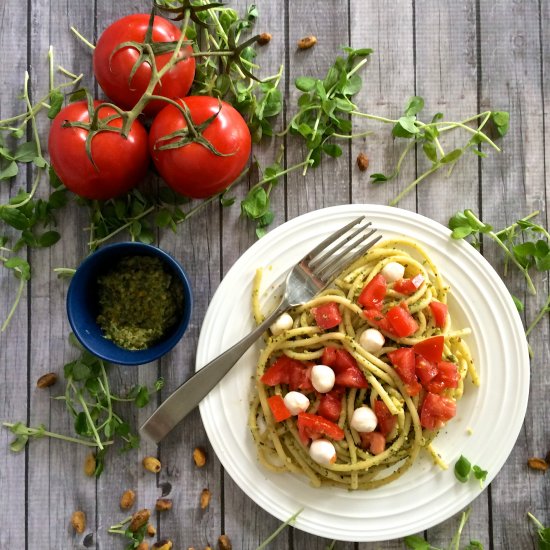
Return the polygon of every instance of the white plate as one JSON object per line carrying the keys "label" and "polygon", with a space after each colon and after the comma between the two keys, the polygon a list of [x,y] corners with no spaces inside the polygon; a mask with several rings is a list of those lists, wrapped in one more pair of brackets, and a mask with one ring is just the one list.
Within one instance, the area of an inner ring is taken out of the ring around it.
{"label": "white plate", "polygon": [[289,268],[317,243],[355,217],[365,214],[385,237],[402,236],[414,238],[425,247],[451,287],[449,305],[454,327],[469,326],[473,333],[468,341],[481,378],[480,389],[467,383],[464,397],[457,405],[457,415],[435,439],[436,448],[451,467],[443,472],[424,454],[406,474],[391,484],[375,490],[350,492],[339,488],[311,488],[305,478],[291,474],[275,474],[261,468],[247,424],[248,408],[254,370],[260,344],[250,350],[199,407],[210,441],[220,461],[239,487],[262,508],[284,522],[302,508],[294,527],[330,539],[354,541],[379,541],[406,536],[440,523],[463,508],[482,491],[476,479],[462,485],[455,479],[452,466],[461,454],[488,471],[487,485],[504,464],[515,443],[523,422],[527,404],[530,372],[527,346],[521,321],[510,295],[502,281],[487,261],[468,242],[451,240],[449,230],[436,222],[409,211],[377,205],[344,205],[312,212],[285,223],[254,244],[233,266],[214,295],[203,324],[197,350],[197,369],[224,351],[254,327],[251,309],[251,286],[256,268],[265,267],[263,289],[278,282]]}

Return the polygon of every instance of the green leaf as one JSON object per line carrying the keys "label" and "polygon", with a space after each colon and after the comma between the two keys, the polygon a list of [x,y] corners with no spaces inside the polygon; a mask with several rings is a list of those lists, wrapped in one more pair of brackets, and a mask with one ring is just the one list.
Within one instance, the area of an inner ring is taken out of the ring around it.
{"label": "green leaf", "polygon": [[455,149],[442,157],[441,156],[440,163],[444,164],[453,162],[457,160],[462,154],[463,153],[462,149]]}
{"label": "green leaf", "polygon": [[26,435],[18,435],[10,444],[10,450],[13,452],[21,452],[25,447],[28,441],[29,437]]}
{"label": "green leaf", "polygon": [[48,173],[50,184],[50,185],[56,189],[63,187],[63,184],[57,175],[55,171],[51,165],[50,165],[48,169]]}
{"label": "green leaf", "polygon": [[395,125],[392,130],[392,135],[395,137],[410,138],[419,133],[419,129],[414,123],[416,119],[413,117],[401,117]]}
{"label": "green leaf", "polygon": [[149,390],[146,386],[142,386],[140,389],[138,394],[135,400],[135,404],[138,408],[142,408],[146,406],[149,402],[150,398]]}
{"label": "green leaf", "polygon": [[523,312],[524,310],[524,305],[522,301],[520,299],[513,295],[511,295],[518,312]]}
{"label": "green leaf", "polygon": [[470,235],[474,232],[474,229],[469,226],[459,226],[452,230],[451,237],[456,240],[464,239],[466,237]]}
{"label": "green leaf", "polygon": [[410,549],[417,550],[430,550],[431,548],[430,544],[423,538],[417,535],[411,535],[404,538],[405,545]]}
{"label": "green leaf", "polygon": [[480,467],[478,465],[474,465],[473,468],[473,474],[475,478],[481,481],[485,481],[488,474],[488,471],[484,470]]}
{"label": "green leaf", "polygon": [[76,433],[80,435],[87,436],[89,433],[88,421],[86,416],[84,412],[77,413],[77,415],[74,422],[74,426]]}
{"label": "green leaf", "polygon": [[85,380],[89,377],[91,373],[90,369],[88,365],[81,361],[76,361],[72,367],[72,377],[77,381]]}
{"label": "green leaf", "polygon": [[155,381],[154,386],[155,391],[159,391],[164,387],[165,383],[165,382],[164,378],[160,377]]}
{"label": "green leaf", "polygon": [[464,550],[483,550],[484,547],[483,546],[481,542],[474,540],[472,541],[470,541],[469,544],[464,547]]}
{"label": "green leaf", "polygon": [[454,471],[456,479],[462,483],[466,483],[468,481],[470,474],[472,470],[472,466],[469,460],[468,461],[462,454],[455,464]]}
{"label": "green leaf", "polygon": [[412,96],[408,101],[405,107],[405,111],[404,112],[406,117],[412,117],[418,114],[423,109],[424,105],[424,99],[419,96]]}
{"label": "green leaf", "polygon": [[350,77],[345,85],[341,91],[344,95],[349,96],[353,96],[361,90],[362,84],[362,78],[357,74],[355,74]]}
{"label": "green leaf", "polygon": [[241,203],[241,212],[247,217],[251,219],[257,219],[266,213],[269,207],[269,198],[264,188],[260,187],[251,191]]}
{"label": "green leaf", "polygon": [[166,209],[162,209],[156,214],[155,219],[155,224],[159,227],[165,227],[169,225],[172,220],[172,216],[171,212]]}
{"label": "green leaf", "polygon": [[392,178],[382,173],[374,173],[370,175],[371,181],[372,179],[371,183],[382,183],[390,180]]}
{"label": "green leaf", "polygon": [[434,163],[435,164],[438,160],[437,155],[437,151],[435,145],[431,142],[427,142],[423,144],[423,150],[428,159]]}
{"label": "green leaf", "polygon": [[440,112],[438,112],[433,115],[432,120],[431,122],[433,123],[441,121],[444,117],[444,114]]}
{"label": "green leaf", "polygon": [[31,276],[31,272],[30,267],[28,261],[19,257],[13,256],[7,260],[3,263],[5,268],[14,270],[16,277],[23,280],[29,280]]}
{"label": "green leaf", "polygon": [[309,92],[315,89],[316,85],[316,79],[309,77],[300,77],[295,80],[295,85],[298,90],[305,92]]}
{"label": "green leaf", "polygon": [[14,161],[10,161],[5,168],[0,169],[0,180],[4,180],[9,179],[14,177],[18,174],[19,170],[16,162]]}
{"label": "green leaf", "polygon": [[60,111],[63,105],[64,95],[58,90],[55,89],[50,92],[49,97],[50,107],[48,111],[48,118],[53,119]]}
{"label": "green leaf", "polygon": [[222,196],[220,199],[220,204],[224,207],[228,207],[234,204],[236,200],[236,198],[234,197],[226,197]]}
{"label": "green leaf", "polygon": [[502,111],[495,111],[491,113],[491,118],[496,128],[498,133],[501,137],[505,136],[508,130],[509,126],[509,120],[510,116],[508,112]]}
{"label": "green leaf", "polygon": [[32,162],[36,158],[38,154],[37,147],[35,142],[27,142],[20,145],[17,149],[14,156],[14,160],[25,163]]}
{"label": "green leaf", "polygon": [[340,157],[342,154],[342,150],[338,145],[325,143],[322,147],[323,151],[328,155],[334,158]]}
{"label": "green leaf", "polygon": [[38,239],[38,243],[40,247],[49,247],[53,245],[58,242],[61,236],[57,231],[49,231],[42,234]]}

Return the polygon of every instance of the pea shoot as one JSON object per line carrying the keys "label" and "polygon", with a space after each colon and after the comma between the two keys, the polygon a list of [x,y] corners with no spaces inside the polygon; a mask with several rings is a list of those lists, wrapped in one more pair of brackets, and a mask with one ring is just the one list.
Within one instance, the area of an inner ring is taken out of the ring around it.
{"label": "pea shoot", "polygon": [[488,472],[477,465],[472,465],[470,461],[465,457],[462,454],[455,464],[454,468],[454,472],[456,479],[462,483],[467,483],[472,475],[473,475],[475,479],[479,480],[481,488],[483,485],[483,483],[486,479]]}
{"label": "pea shoot", "polygon": [[[126,451],[139,446],[139,436],[132,431],[132,427],[116,410],[116,404],[120,402],[133,403],[138,409],[148,405],[152,393],[160,390],[164,383],[163,379],[158,379],[152,388],[139,384],[132,387],[125,396],[117,396],[111,390],[107,371],[112,367],[100,359],[81,349],[80,355],[74,360],[64,365],[65,394],[54,398],[65,402],[68,413],[73,417],[75,437],[47,431],[45,426],[29,427],[20,422],[3,424],[17,437],[9,447],[15,452],[22,451],[29,440],[33,438],[49,437],[96,448],[96,463],[95,476],[99,477],[103,470],[107,448],[118,440],[122,445],[122,450]],[[74,336],[71,341],[75,343]]]}

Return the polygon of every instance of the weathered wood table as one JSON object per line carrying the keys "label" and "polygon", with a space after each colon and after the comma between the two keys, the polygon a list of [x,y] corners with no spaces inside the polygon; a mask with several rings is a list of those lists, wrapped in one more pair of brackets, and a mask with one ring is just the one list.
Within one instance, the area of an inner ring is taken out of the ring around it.
{"label": "weathered wood table", "polygon": [[[550,3],[544,0],[384,1],[369,0],[272,2],[257,0],[260,17],[256,28],[272,33],[273,41],[258,54],[263,74],[273,74],[284,63],[282,86],[287,102],[278,124],[281,129],[293,114],[298,93],[293,82],[299,75],[323,76],[342,46],[370,47],[376,50],[362,74],[364,85],[355,100],[362,110],[397,119],[410,95],[423,96],[427,113],[444,112],[450,120],[459,120],[488,109],[510,111],[510,129],[499,155],[484,147],[489,157],[461,159],[449,178],[440,172],[423,182],[398,205],[446,224],[451,214],[469,207],[498,229],[538,209],[540,224],[547,226],[547,198],[550,192],[550,138],[547,114],[550,107]],[[118,500],[124,489],[134,487],[142,504],[150,506],[164,490],[173,501],[173,510],[155,518],[159,536],[172,538],[176,549],[216,547],[219,534],[227,533],[236,549],[254,549],[280,524],[254,504],[224,471],[209,444],[198,411],[194,411],[157,449],[148,442],[125,454],[111,453],[104,474],[97,480],[82,474],[86,449],[48,438],[32,441],[21,454],[8,451],[12,433],[0,431],[0,499],[3,516],[0,549],[79,548],[123,549],[124,541],[107,533],[108,527],[123,519]],[[56,432],[73,434],[72,421],[61,402],[49,399],[62,392],[62,366],[76,355],[68,340],[69,327],[65,311],[67,281],[54,275],[55,267],[74,267],[87,255],[87,211],[72,202],[57,216],[61,241],[51,248],[19,251],[31,264],[32,276],[8,328],[0,334],[0,419],[43,425]],[[48,87],[47,49],[53,44],[57,63],[84,76],[84,84],[94,90],[90,51],[69,32],[72,25],[93,41],[111,21],[125,14],[150,9],[146,0],[38,1],[3,0],[0,6],[0,119],[22,112],[20,96],[25,69],[29,71],[33,98],[41,97]],[[550,449],[549,319],[547,314],[529,338],[532,350],[530,399],[525,423],[511,455],[497,477],[476,500],[462,540],[478,539],[489,549],[534,549],[536,532],[525,515],[530,511],[546,524],[550,524],[550,474],[528,468],[528,457],[544,457]],[[181,261],[190,275],[196,300],[189,330],[176,349],[157,364],[111,371],[111,383],[122,390],[136,383],[152,383],[160,374],[167,381],[158,399],[164,398],[194,371],[195,351],[201,324],[213,293],[229,268],[256,239],[254,228],[239,216],[238,203],[229,209],[214,203],[179,227],[177,233],[159,230],[156,243]],[[344,143],[342,157],[325,160],[303,178],[299,170],[291,172],[273,192],[274,227],[301,214],[327,206],[349,203],[386,204],[429,165],[420,151],[404,165],[397,180],[381,185],[370,185],[369,172],[390,172],[405,145],[391,138],[389,130],[357,118],[354,130],[376,129],[375,134]],[[523,279],[512,268],[504,280],[512,293],[525,301],[524,322],[528,325],[547,300],[549,286],[547,274],[534,277],[538,295],[528,297]],[[300,142],[286,136],[254,148],[261,165],[271,164],[283,142],[287,167],[301,161],[307,152]],[[269,548],[324,549],[332,542],[288,527]],[[20,283],[4,267],[0,271],[0,318],[5,320]],[[458,515],[425,533],[432,545],[446,547],[458,525]],[[33,181],[30,169],[13,183],[0,182],[1,203]],[[338,549],[404,548],[402,539],[377,543],[335,543]],[[157,454],[164,466],[156,479],[139,465],[143,456]],[[72,511],[85,510],[88,524],[84,535],[75,535],[69,524]],[[49,390],[36,389],[37,378],[47,372],[59,372],[61,381]],[[502,254],[492,243],[485,243],[484,256],[503,274]],[[127,409],[132,426],[137,426],[154,410],[155,402],[142,409]],[[198,470],[191,456],[196,445],[208,449],[207,466]],[[299,52],[296,41],[310,33],[319,39],[314,48]],[[370,171],[360,173],[354,160],[362,151],[369,154]],[[201,510],[198,499],[204,487],[213,493],[209,509]],[[246,181],[234,189],[239,200],[246,193]],[[49,125],[45,118],[40,123],[44,146]],[[47,184],[42,184],[38,196],[48,195]],[[0,234],[12,235],[2,224]],[[245,1],[230,3],[242,9]]]}

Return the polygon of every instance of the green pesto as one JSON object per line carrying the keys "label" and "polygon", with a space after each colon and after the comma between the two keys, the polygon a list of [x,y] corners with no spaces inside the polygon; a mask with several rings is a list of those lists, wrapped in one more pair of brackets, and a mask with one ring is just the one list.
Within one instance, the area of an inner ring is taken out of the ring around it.
{"label": "green pesto", "polygon": [[106,337],[122,348],[130,350],[140,350],[145,349],[162,339],[168,330],[175,325],[182,310],[183,300],[183,290],[181,282],[170,272],[159,258],[151,256],[133,256],[123,258],[108,272],[98,278],[98,295],[100,311],[97,321]]}

